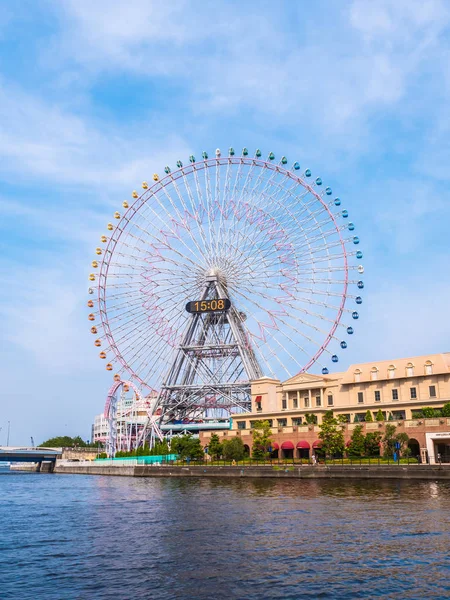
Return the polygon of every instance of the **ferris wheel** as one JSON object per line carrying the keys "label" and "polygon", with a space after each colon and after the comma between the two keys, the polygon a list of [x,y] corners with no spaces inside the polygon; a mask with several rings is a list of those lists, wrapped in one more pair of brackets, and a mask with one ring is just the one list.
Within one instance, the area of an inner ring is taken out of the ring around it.
{"label": "ferris wheel", "polygon": [[265,160],[258,149],[252,157],[245,147],[239,157],[231,147],[225,157],[218,149],[210,158],[205,151],[199,161],[192,154],[186,164],[178,161],[174,170],[167,166],[163,177],[154,173],[152,183],[143,182],[141,192],[134,191],[102,235],[90,278],[89,299],[91,330],[107,370],[116,370],[142,389],[144,395],[156,395],[160,414],[168,419],[194,417],[219,409],[231,412],[250,409],[250,382],[265,376],[283,380],[316,366],[325,376],[347,346],[362,299],[362,256],[354,225],[338,197],[319,178],[296,162],[290,165],[284,156],[277,162],[272,151]]}

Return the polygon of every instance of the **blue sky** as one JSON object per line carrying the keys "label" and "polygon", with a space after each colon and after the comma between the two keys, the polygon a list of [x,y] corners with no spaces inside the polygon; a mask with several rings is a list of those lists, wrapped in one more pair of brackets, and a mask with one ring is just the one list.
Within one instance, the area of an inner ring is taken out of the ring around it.
{"label": "blue sky", "polygon": [[93,251],[112,213],[137,184],[169,164],[205,149],[259,147],[307,165],[342,197],[358,229],[366,269],[364,303],[356,333],[339,365],[450,350],[449,292],[450,156],[450,4],[444,0],[373,0],[297,2],[172,2],[83,0],[0,2],[0,271],[3,282],[0,300],[2,392],[0,398],[0,445],[6,442],[7,420],[11,421],[10,444],[28,443],[32,434],[37,442],[56,434],[89,436],[92,417],[102,411],[110,379],[93,346],[86,319],[87,279]]}

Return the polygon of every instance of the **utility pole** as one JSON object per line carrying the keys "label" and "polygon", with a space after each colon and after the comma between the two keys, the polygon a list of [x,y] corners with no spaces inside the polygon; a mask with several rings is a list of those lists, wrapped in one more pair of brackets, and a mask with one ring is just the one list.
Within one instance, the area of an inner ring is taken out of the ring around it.
{"label": "utility pole", "polygon": [[9,447],[9,443],[10,431],[10,421],[8,421],[7,439],[7,447]]}

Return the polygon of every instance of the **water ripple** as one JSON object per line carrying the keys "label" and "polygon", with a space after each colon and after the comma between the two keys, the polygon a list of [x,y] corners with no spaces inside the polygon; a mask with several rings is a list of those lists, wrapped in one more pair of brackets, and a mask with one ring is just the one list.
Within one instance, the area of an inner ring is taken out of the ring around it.
{"label": "water ripple", "polygon": [[0,600],[161,599],[203,599],[402,598],[446,598],[450,597],[449,575],[450,487],[449,483],[393,481],[377,482],[285,481],[182,479],[144,479],[11,473],[0,479]]}

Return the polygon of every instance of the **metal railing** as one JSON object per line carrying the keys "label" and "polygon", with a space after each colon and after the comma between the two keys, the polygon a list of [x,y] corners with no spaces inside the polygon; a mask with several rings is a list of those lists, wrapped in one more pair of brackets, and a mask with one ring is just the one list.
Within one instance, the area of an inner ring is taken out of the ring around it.
{"label": "metal railing", "polygon": [[310,466],[310,467],[331,466],[384,466],[407,465],[420,465],[420,459],[413,457],[400,457],[395,460],[391,457],[386,459],[382,457],[363,457],[341,458],[316,458],[315,462],[307,458],[274,458],[260,459],[247,457],[241,460],[233,460],[219,459],[215,460],[195,459],[162,460],[159,464],[150,466],[160,466],[165,467],[169,466],[192,467],[243,467],[281,467],[279,468]]}

